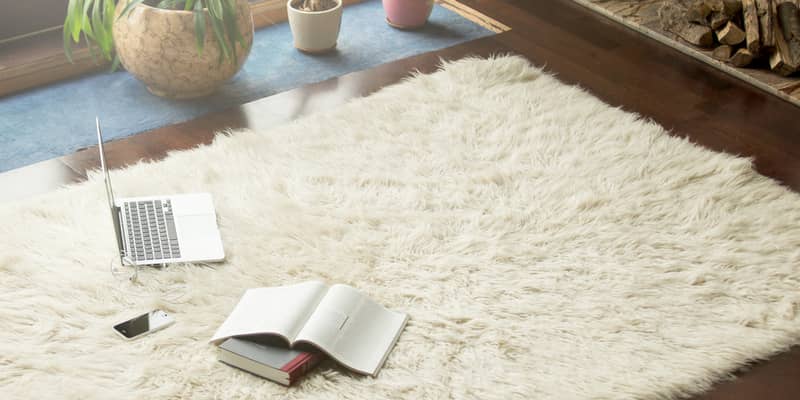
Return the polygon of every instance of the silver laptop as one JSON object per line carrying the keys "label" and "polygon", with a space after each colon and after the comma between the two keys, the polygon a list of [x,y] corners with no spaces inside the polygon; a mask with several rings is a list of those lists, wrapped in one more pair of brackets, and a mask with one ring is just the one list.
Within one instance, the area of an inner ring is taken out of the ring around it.
{"label": "silver laptop", "polygon": [[222,261],[225,257],[219,230],[216,221],[216,215],[211,196],[207,193],[153,196],[115,199],[106,163],[99,118],[96,119],[98,144],[101,164],[105,179],[105,184],[121,261],[123,265],[156,265],[180,262],[202,261],[207,262]]}

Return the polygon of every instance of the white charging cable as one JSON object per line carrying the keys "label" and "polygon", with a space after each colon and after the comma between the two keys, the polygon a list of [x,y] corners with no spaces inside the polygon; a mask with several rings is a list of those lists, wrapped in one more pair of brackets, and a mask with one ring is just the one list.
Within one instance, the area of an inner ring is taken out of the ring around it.
{"label": "white charging cable", "polygon": [[[164,282],[157,276],[170,266],[164,265],[160,267],[156,266],[152,268],[142,269],[141,266],[136,264],[128,266],[122,264],[119,257],[113,257],[110,262],[110,270],[113,277],[119,284],[118,290],[128,297],[144,298],[155,295],[166,302],[179,304],[188,302],[183,298],[188,292],[188,285]],[[169,287],[167,291],[161,290],[165,287]],[[125,270],[129,268],[133,270]]]}

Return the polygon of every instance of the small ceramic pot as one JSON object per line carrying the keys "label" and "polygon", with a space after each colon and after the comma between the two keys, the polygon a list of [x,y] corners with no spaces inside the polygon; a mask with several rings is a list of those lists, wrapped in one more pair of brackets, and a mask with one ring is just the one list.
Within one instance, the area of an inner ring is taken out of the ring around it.
{"label": "small ceramic pot", "polygon": [[334,49],[336,46],[341,24],[342,12],[342,0],[336,0],[337,4],[335,7],[327,10],[314,12],[304,11],[295,8],[294,4],[300,2],[300,0],[288,0],[287,5],[288,19],[294,40],[294,47],[304,52],[315,53],[325,52]]}
{"label": "small ceramic pot", "polygon": [[400,29],[414,29],[419,28],[425,25],[432,11],[434,0],[383,0],[383,6],[385,11],[387,23],[393,27]]}
{"label": "small ceramic pot", "polygon": [[248,0],[236,0],[237,24],[245,41],[244,47],[237,43],[237,60],[225,60],[219,63],[220,53],[211,25],[210,17],[206,17],[206,32],[203,52],[199,54],[196,48],[194,17],[192,11],[170,10],[155,8],[142,3],[133,8],[126,17],[116,18],[129,2],[122,0],[117,4],[113,29],[113,35],[117,53],[124,68],[145,84],[150,92],[158,96],[183,99],[198,97],[210,94],[239,71],[252,48],[254,26]]}

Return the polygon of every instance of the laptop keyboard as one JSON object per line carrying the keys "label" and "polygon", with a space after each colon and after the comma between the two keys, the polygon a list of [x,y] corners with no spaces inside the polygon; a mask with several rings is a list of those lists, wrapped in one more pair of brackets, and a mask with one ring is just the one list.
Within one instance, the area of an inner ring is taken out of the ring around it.
{"label": "laptop keyboard", "polygon": [[180,258],[180,248],[178,244],[173,213],[170,200],[153,200],[145,201],[124,202],[124,208],[126,223],[127,238],[130,245],[128,253],[135,261],[141,261]]}

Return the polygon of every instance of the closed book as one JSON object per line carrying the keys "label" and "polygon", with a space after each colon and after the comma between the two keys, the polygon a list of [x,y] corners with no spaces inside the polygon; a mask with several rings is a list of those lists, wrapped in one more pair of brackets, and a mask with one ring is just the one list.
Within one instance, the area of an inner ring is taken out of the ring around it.
{"label": "closed book", "polygon": [[297,350],[264,344],[238,338],[231,338],[224,341],[219,347],[218,360],[224,363],[287,386],[291,385],[323,359],[323,353]]}

